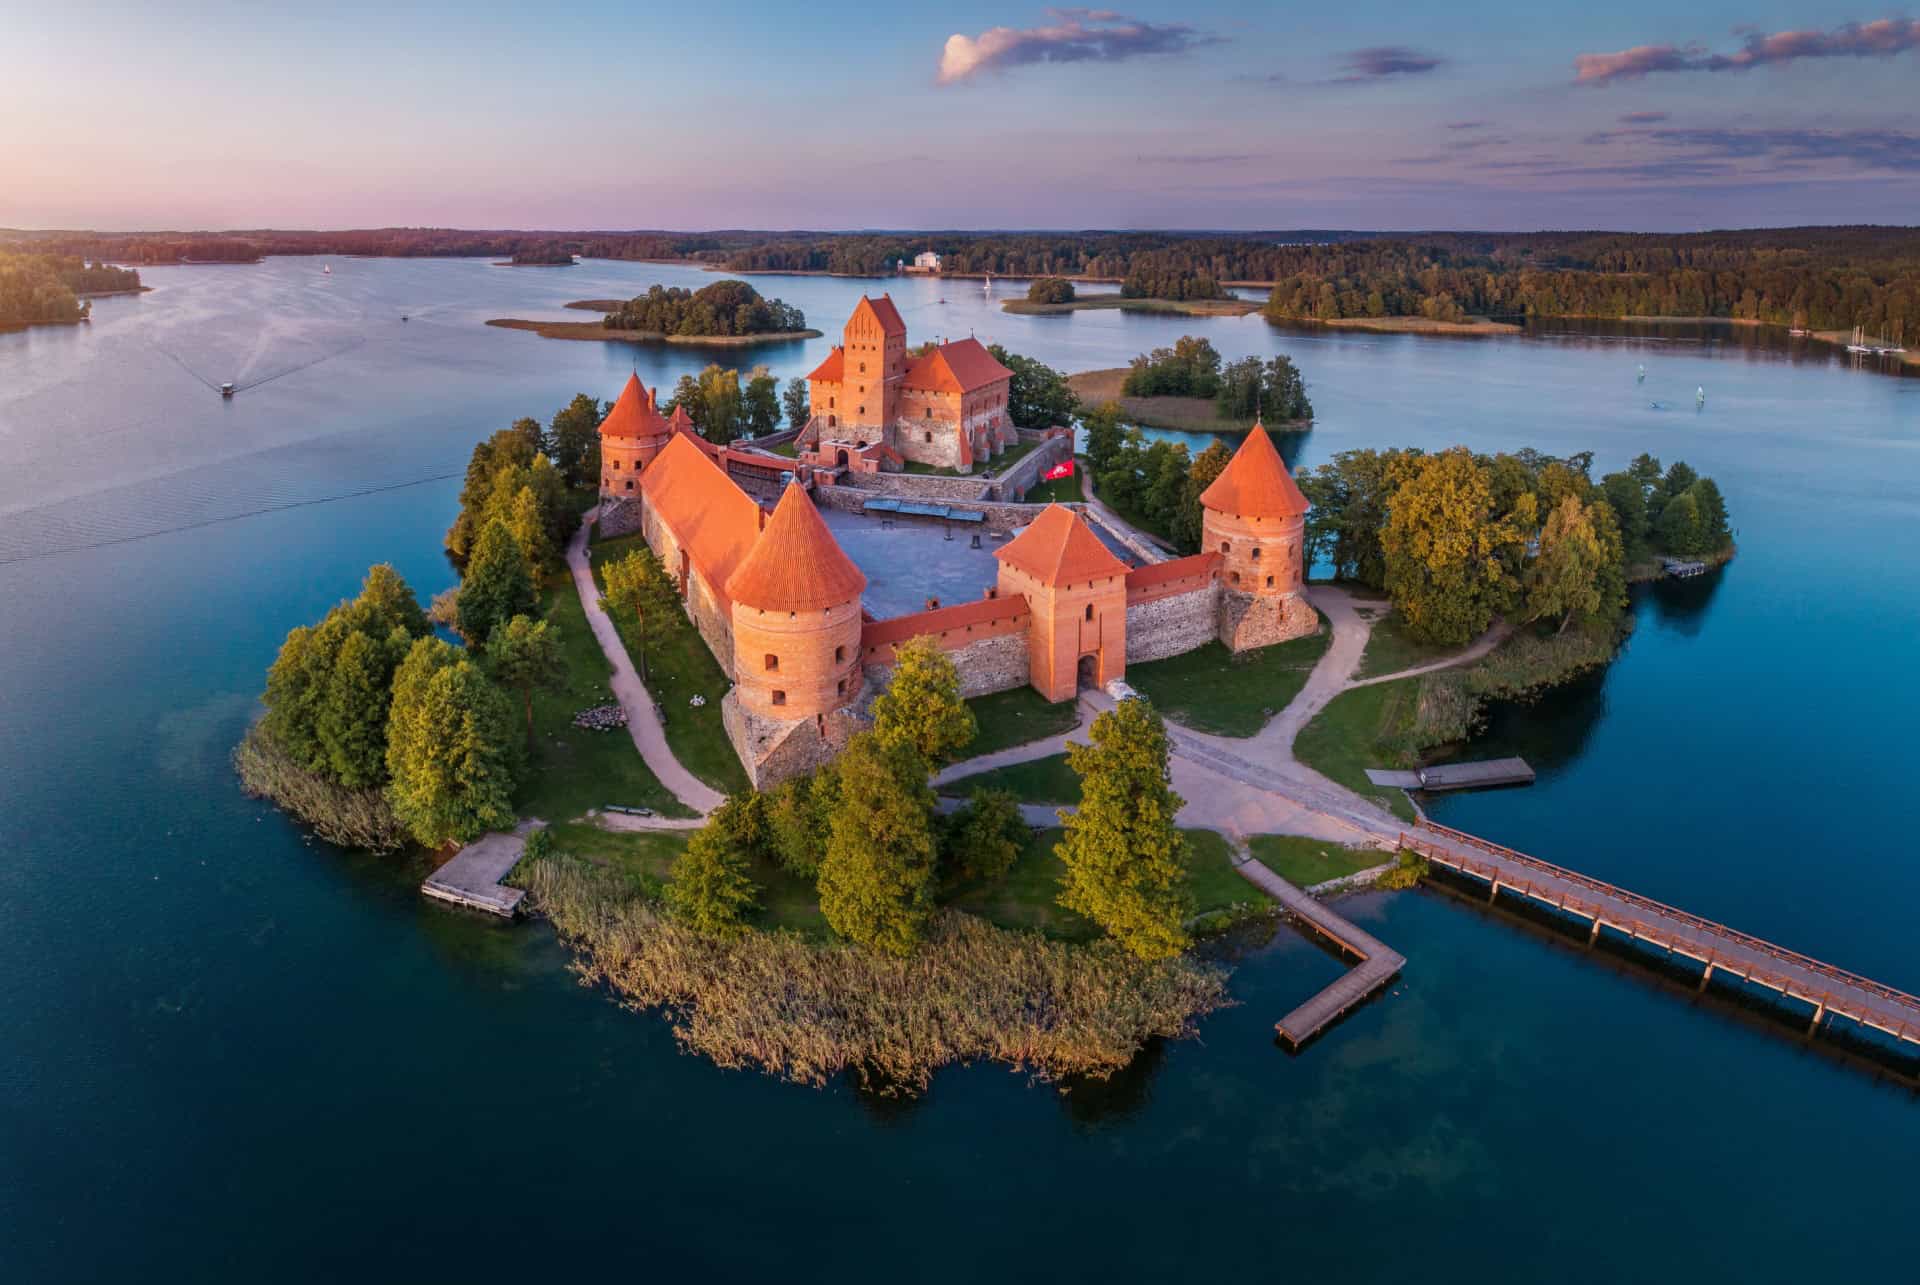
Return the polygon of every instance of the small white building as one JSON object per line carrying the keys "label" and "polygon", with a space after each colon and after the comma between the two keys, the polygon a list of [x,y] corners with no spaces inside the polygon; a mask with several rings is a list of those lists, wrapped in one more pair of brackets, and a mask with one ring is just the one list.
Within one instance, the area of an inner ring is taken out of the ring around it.
{"label": "small white building", "polygon": [[916,255],[913,264],[913,271],[920,272],[936,273],[941,270],[942,260],[939,254],[928,249]]}

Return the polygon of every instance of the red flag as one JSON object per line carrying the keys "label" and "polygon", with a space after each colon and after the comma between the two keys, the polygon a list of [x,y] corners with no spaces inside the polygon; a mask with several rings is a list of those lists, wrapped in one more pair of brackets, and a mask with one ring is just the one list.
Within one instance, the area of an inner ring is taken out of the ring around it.
{"label": "red flag", "polygon": [[1043,474],[1043,481],[1050,481],[1073,476],[1074,470],[1074,462],[1069,459],[1061,462]]}

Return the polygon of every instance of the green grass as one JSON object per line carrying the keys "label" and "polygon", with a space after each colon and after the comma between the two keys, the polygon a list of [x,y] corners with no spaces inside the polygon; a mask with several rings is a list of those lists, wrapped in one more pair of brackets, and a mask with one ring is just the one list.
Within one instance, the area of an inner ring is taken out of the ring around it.
{"label": "green grass", "polygon": [[1249,846],[1255,858],[1274,873],[1300,887],[1305,888],[1376,866],[1390,858],[1377,850],[1351,848],[1325,840],[1286,835],[1259,835],[1249,839]]}
{"label": "green grass", "polygon": [[796,442],[790,441],[788,442],[759,448],[775,454],[790,458],[797,458],[799,450]]}
{"label": "green grass", "polygon": [[671,816],[692,815],[650,772],[626,730],[594,731],[575,728],[571,721],[579,710],[613,701],[608,684],[612,670],[591,633],[570,575],[543,590],[544,617],[559,631],[566,676],[561,690],[534,693],[535,744],[528,771],[516,795],[517,811],[558,823],[579,816],[591,808],[612,804],[649,807]]}
{"label": "green grass", "polygon": [[[749,789],[748,779],[724,731],[720,701],[731,685],[695,627],[683,613],[672,613],[667,620],[654,622],[648,632],[646,685],[664,711],[666,736],[675,757],[696,776],[722,792],[731,793]],[[591,548],[597,586],[602,584],[601,567],[644,545],[642,536],[633,535],[600,542]],[[639,626],[631,618],[615,612],[615,624],[637,668],[640,653]],[[704,707],[694,708],[688,702],[695,693],[705,697]]]}
{"label": "green grass", "polygon": [[[690,831],[606,831],[589,822],[553,826],[555,852],[579,858],[601,868],[618,872],[643,885],[663,885],[670,877],[672,864],[685,848]],[[825,938],[829,932],[819,908],[815,885],[768,861],[754,860],[748,872],[759,888],[760,911],[753,921],[756,927],[791,929],[813,938]]]}
{"label": "green grass", "polygon": [[1401,790],[1374,786],[1365,778],[1365,768],[1398,768],[1409,766],[1412,759],[1404,748],[1419,697],[1420,678],[1411,678],[1353,688],[1335,697],[1300,733],[1294,744],[1295,757],[1318,772],[1387,808],[1404,821],[1413,821],[1412,807]]}
{"label": "green grass", "polygon": [[1080,797],[1079,777],[1067,764],[1066,754],[1062,753],[969,775],[942,786],[940,793],[963,798],[977,788],[1006,790],[1022,803],[1077,805]]}
{"label": "green grass", "polygon": [[1023,502],[1037,504],[1078,502],[1084,499],[1077,475],[1040,483],[1025,492]]}
{"label": "green grass", "polygon": [[1237,654],[1216,641],[1172,658],[1127,667],[1126,682],[1148,697],[1162,714],[1188,727],[1228,737],[1251,737],[1296,696],[1331,640],[1324,616],[1318,633]]}
{"label": "green grass", "polygon": [[[1062,941],[1087,941],[1100,937],[1100,930],[1089,920],[1056,904],[1064,866],[1053,850],[1065,831],[1052,827],[1032,832],[1011,870],[999,881],[966,886],[954,892],[949,904],[978,915],[1003,928],[1036,930]],[[1207,830],[1187,829],[1191,860],[1189,883],[1196,915],[1205,915],[1244,905],[1267,906],[1272,900],[1232,869],[1229,846],[1221,835]]]}
{"label": "green grass", "polygon": [[1403,617],[1396,611],[1378,617],[1371,630],[1368,643],[1356,677],[1367,678],[1397,672],[1443,659],[1459,650],[1452,647],[1423,643],[1410,636]]}
{"label": "green grass", "polygon": [[1077,701],[1048,702],[1030,687],[1024,686],[1004,692],[969,699],[967,703],[974,713],[978,728],[975,738],[964,753],[969,757],[974,757],[1063,733],[1073,728],[1078,720]]}
{"label": "green grass", "polygon": [[1019,440],[1013,445],[991,460],[988,467],[988,475],[993,476],[1001,475],[1041,445],[1038,441]]}

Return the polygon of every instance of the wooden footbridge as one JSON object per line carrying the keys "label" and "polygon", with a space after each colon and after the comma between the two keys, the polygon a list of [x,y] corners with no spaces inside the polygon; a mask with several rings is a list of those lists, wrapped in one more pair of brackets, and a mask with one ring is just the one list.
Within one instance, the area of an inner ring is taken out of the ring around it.
{"label": "wooden footbridge", "polygon": [[1489,883],[1491,901],[1505,891],[1592,923],[1588,941],[1596,941],[1603,927],[1703,964],[1702,989],[1719,971],[1813,1006],[1809,1035],[1832,1013],[1901,1041],[1920,1045],[1920,998],[1640,895],[1444,826],[1426,821],[1419,832],[1401,835],[1401,844],[1432,862]]}

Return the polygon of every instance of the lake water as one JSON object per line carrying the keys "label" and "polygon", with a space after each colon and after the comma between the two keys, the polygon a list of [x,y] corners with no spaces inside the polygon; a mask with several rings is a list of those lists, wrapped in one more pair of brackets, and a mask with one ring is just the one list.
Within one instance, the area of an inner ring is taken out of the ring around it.
{"label": "lake water", "polygon": [[[1284,928],[1237,960],[1232,1007],[1108,1084],[1064,1092],[990,1066],[951,1070],[911,1103],[793,1087],[679,1054],[665,1024],[576,985],[545,926],[482,921],[423,902],[416,867],[328,850],[237,792],[226,763],[280,639],[391,559],[424,598],[452,582],[439,548],[471,443],[519,415],[547,416],[576,390],[611,397],[631,367],[664,388],[711,354],[551,341],[481,325],[488,316],[566,316],[559,303],[711,279],[686,268],[598,263],[554,271],[423,261],[278,260],[255,266],[146,269],[152,294],[98,302],[93,326],[0,336],[0,1276],[7,1281],[449,1279],[633,1271],[677,1277],[928,1280],[1332,1276],[1347,1280],[1912,1279],[1908,1232],[1920,1097],[1905,1083],[1439,890],[1350,898],[1342,907],[1411,960],[1396,987],[1295,1058],[1275,1049],[1270,1025],[1341,966]],[[1274,332],[1257,318],[1011,317],[982,299],[979,282],[891,282],[914,339],[975,333],[1069,370],[1111,365],[1186,332],[1206,333],[1227,356],[1288,351],[1304,370],[1320,420],[1288,453],[1309,464],[1347,447],[1416,444],[1595,452],[1602,471],[1646,450],[1716,476],[1734,512],[1742,554],[1724,573],[1645,592],[1630,648],[1597,680],[1495,719],[1489,746],[1520,749],[1541,771],[1535,788],[1443,800],[1439,817],[1915,991],[1920,884],[1906,812],[1920,607],[1920,384],[1736,336],[1563,334],[1475,341]],[[756,281],[834,335],[865,282],[767,277]],[[827,351],[826,338],[720,358],[802,374]],[[255,384],[225,403],[208,384]]]}

